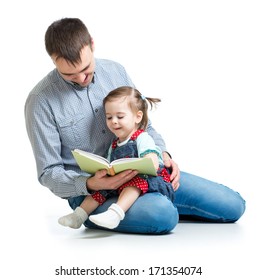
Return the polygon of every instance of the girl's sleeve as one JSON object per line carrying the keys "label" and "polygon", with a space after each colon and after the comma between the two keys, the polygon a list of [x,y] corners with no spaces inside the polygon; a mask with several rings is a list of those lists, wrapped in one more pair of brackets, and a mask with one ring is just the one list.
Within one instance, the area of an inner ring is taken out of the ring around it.
{"label": "girl's sleeve", "polygon": [[139,157],[143,157],[147,154],[152,153],[156,153],[159,159],[162,159],[162,154],[161,149],[157,146],[156,145],[153,139],[147,132],[144,132],[140,134],[137,139],[137,145],[138,153]]}

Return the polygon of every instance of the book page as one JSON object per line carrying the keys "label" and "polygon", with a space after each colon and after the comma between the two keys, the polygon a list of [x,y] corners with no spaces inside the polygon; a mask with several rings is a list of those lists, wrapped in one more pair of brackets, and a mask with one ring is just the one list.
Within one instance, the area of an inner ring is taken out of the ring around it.
{"label": "book page", "polygon": [[73,150],[81,155],[86,157],[92,159],[101,163],[107,164],[108,166],[110,165],[109,161],[105,158],[99,155],[98,155],[84,151],[79,149],[77,149]]}
{"label": "book page", "polygon": [[137,170],[139,173],[140,174],[145,174],[149,175],[156,176],[156,170],[153,163],[152,159],[148,158],[126,158],[124,159],[112,161],[112,165],[116,174],[129,169],[133,170]]}
{"label": "book page", "polygon": [[117,159],[111,162],[111,165],[113,165],[124,162],[131,162],[140,160],[140,158],[120,158],[122,159]]}

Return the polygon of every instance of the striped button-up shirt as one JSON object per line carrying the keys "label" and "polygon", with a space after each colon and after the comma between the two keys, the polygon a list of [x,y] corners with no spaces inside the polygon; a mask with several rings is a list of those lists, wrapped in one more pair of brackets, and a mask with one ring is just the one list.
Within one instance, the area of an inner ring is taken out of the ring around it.
{"label": "striped button-up shirt", "polygon": [[[96,66],[93,80],[88,87],[83,88],[70,82],[65,81],[60,75],[56,69],[52,71],[36,85],[30,93],[26,101],[25,108],[25,116],[27,132],[31,143],[37,167],[38,180],[43,185],[47,187],[56,195],[63,198],[67,198],[82,195],[87,195],[86,181],[89,175],[80,170],[73,157],[71,151],[76,148],[104,156],[115,136],[107,129],[104,110],[102,102],[104,97],[112,90],[121,86],[134,86],[124,67],[117,63],[109,60],[100,59],[96,59]],[[166,150],[164,142],[159,134],[153,129],[149,122],[148,132],[154,139],[156,143],[163,151]]]}

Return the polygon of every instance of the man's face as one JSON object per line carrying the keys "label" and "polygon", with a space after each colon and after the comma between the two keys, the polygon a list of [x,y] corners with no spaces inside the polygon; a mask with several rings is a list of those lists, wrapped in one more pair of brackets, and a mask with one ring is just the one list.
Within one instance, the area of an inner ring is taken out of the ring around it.
{"label": "man's face", "polygon": [[55,55],[52,56],[52,59],[57,69],[60,74],[65,80],[73,82],[80,85],[81,87],[85,87],[89,85],[93,79],[95,67],[95,62],[93,52],[93,46],[91,50],[90,46],[85,46],[81,51],[81,62],[77,64],[73,65],[67,62],[65,59],[61,58],[56,59]]}

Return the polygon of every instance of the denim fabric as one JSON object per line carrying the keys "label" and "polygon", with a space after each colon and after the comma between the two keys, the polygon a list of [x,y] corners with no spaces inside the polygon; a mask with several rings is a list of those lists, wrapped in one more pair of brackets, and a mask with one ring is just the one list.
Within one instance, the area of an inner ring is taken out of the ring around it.
{"label": "denim fabric", "polygon": [[137,148],[136,141],[132,140],[130,140],[124,145],[115,147],[112,151],[111,156],[111,161],[122,158],[130,158],[134,157],[137,158],[139,157],[138,154]]}
{"label": "denim fabric", "polygon": [[[161,176],[156,176],[142,175],[137,175],[139,176],[147,181],[148,185],[148,192],[158,192],[164,195],[169,199],[172,201],[174,200],[174,191],[172,187],[170,182],[165,182]],[[138,157],[138,152],[136,142],[137,141],[131,140],[128,143],[122,146],[118,146],[114,149],[113,150],[111,156],[111,161],[121,158]],[[160,168],[158,171],[158,175],[159,175],[161,170],[165,166],[160,166]]]}
{"label": "denim fabric", "polygon": [[[118,232],[134,233],[147,234],[164,234],[168,233],[175,228],[178,222],[178,213],[176,208],[168,198],[159,193],[146,193],[138,198],[135,202],[129,209],[126,213],[124,220],[121,221],[118,227],[112,230]],[[117,202],[117,196],[109,199],[103,204],[98,207],[92,214],[96,214],[101,213],[107,210],[110,205]],[[83,202],[84,196],[78,196],[80,197],[70,198],[69,203],[73,210]],[[88,220],[84,224],[87,228],[92,228],[103,229]]]}
{"label": "denim fabric", "polygon": [[181,172],[180,182],[180,186],[176,193],[174,203],[178,210],[180,217],[184,216],[195,217],[200,220],[218,222],[235,222],[242,216],[245,210],[245,202],[239,193],[221,184],[185,172]]}
{"label": "denim fabric", "polygon": [[[159,175],[160,176],[155,176],[141,175],[147,180],[148,184],[148,193],[157,192],[162,193],[160,194],[165,195],[172,203],[174,200],[175,194],[171,184],[172,183],[164,181],[162,177]],[[161,170],[166,167],[162,166],[160,166],[159,171],[158,169],[158,174],[160,174]],[[171,173],[169,172],[171,171],[167,170],[169,174]],[[140,175],[139,175],[140,177],[142,176]]]}
{"label": "denim fabric", "polygon": [[[240,194],[225,186],[205,179],[188,173],[181,172],[180,186],[175,196],[174,204],[160,193],[148,193],[139,197],[127,212],[124,219],[114,231],[133,233],[158,234],[164,234],[174,229],[178,222],[178,216],[184,216],[200,219],[204,221],[217,222],[235,222],[242,216],[245,210],[245,202]],[[98,207],[94,213],[99,213],[105,211],[118,198],[110,198],[103,205]],[[73,210],[80,205],[85,196],[80,197],[70,198],[69,203]],[[99,228],[87,219],[84,226],[92,228]]]}

